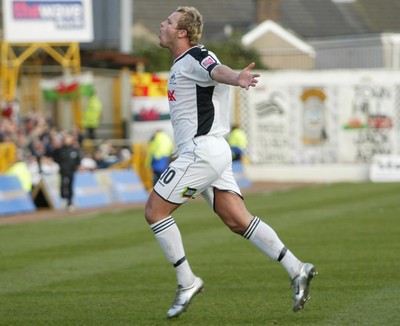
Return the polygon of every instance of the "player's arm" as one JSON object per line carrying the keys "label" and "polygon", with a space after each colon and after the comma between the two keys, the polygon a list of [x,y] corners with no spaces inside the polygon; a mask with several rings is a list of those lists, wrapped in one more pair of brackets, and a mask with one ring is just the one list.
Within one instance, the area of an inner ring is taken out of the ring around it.
{"label": "player's arm", "polygon": [[259,74],[251,73],[251,71],[255,65],[255,63],[252,63],[244,69],[239,73],[233,70],[229,67],[225,65],[219,65],[214,68],[211,73],[211,77],[217,82],[235,86],[239,86],[246,89],[249,89],[249,87],[255,87],[258,81]]}

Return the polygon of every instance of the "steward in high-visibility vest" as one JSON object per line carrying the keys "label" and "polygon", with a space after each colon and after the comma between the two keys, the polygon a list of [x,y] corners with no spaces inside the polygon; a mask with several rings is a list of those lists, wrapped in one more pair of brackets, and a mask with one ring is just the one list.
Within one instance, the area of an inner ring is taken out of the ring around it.
{"label": "steward in high-visibility vest", "polygon": [[244,151],[247,145],[247,137],[243,130],[241,130],[237,125],[233,126],[231,131],[227,139],[232,151],[232,160],[241,160],[242,157],[244,153]]}
{"label": "steward in high-visibility vest", "polygon": [[96,139],[96,130],[99,126],[102,114],[102,103],[95,93],[94,90],[89,99],[83,114],[82,126],[86,129],[87,137],[90,139]]}
{"label": "steward in high-visibility vest", "polygon": [[153,185],[157,182],[159,178],[168,166],[170,162],[172,152],[174,148],[174,144],[171,138],[166,132],[162,131],[157,131],[154,135],[150,141],[148,148],[148,152],[146,160],[147,165],[150,166],[153,172]]}
{"label": "steward in high-visibility vest", "polygon": [[6,171],[7,176],[8,175],[12,175],[18,177],[19,180],[24,191],[28,193],[30,193],[32,189],[32,176],[27,164],[23,161],[19,161],[15,163]]}

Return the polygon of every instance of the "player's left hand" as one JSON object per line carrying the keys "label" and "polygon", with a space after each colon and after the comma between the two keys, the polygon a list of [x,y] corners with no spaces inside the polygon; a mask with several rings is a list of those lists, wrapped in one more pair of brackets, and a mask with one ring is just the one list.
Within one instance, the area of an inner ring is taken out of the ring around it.
{"label": "player's left hand", "polygon": [[252,63],[248,65],[245,69],[240,72],[238,82],[240,87],[244,88],[247,90],[251,87],[255,87],[258,82],[258,78],[260,77],[260,74],[256,73],[252,73],[251,70],[255,67],[255,63],[253,61]]}

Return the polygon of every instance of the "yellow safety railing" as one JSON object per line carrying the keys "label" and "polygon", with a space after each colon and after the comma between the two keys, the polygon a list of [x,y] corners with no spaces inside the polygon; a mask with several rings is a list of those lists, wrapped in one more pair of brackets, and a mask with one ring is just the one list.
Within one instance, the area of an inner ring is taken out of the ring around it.
{"label": "yellow safety railing", "polygon": [[[1,81],[0,93],[3,100],[10,101],[16,98],[16,92],[18,83],[18,79],[23,65],[26,60],[36,53],[44,52],[50,56],[62,66],[66,70],[70,68],[75,75],[79,74],[81,70],[80,50],[79,43],[75,42],[67,43],[16,43],[0,42],[0,75]],[[74,123],[77,125],[81,125],[81,104],[79,99],[75,99],[71,101],[72,106]]]}

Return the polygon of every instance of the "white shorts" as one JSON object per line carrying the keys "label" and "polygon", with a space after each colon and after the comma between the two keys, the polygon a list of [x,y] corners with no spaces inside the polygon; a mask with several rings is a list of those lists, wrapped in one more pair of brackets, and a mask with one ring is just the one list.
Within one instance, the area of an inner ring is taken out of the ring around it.
{"label": "white shorts", "polygon": [[195,198],[198,194],[202,194],[210,206],[213,207],[213,188],[233,192],[241,196],[240,190],[234,178],[232,170],[232,157],[231,150],[228,143],[223,137],[211,136],[201,136],[193,139],[182,147],[178,158],[169,165],[160,178],[154,187],[154,191],[167,201],[176,204],[181,204],[185,202],[190,198]]}

